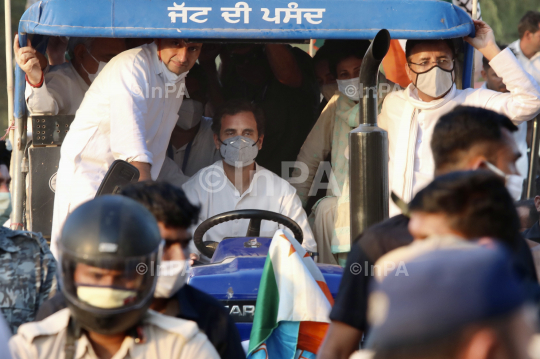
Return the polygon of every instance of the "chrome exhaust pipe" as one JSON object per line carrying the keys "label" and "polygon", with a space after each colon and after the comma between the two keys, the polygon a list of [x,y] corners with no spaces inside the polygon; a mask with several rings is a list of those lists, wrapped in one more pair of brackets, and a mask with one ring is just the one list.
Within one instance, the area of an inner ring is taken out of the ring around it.
{"label": "chrome exhaust pipe", "polygon": [[350,223],[351,245],[366,228],[388,218],[389,208],[388,157],[388,133],[377,126],[378,104],[378,75],[380,65],[390,46],[390,34],[385,28],[378,32],[367,51],[362,62],[359,79],[361,92],[359,115],[359,127],[350,132],[349,141],[350,216]]}

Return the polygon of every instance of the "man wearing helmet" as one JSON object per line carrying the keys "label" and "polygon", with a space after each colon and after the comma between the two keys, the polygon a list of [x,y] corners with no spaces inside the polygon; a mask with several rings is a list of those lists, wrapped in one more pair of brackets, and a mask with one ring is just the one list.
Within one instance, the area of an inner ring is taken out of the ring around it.
{"label": "man wearing helmet", "polygon": [[[197,222],[199,214],[199,207],[192,205],[188,200],[183,190],[168,183],[147,181],[131,184],[122,188],[120,194],[136,201],[150,211],[157,221],[161,236],[165,243],[153,300],[150,308],[164,314],[196,322],[200,330],[204,332],[217,351],[221,358],[244,359],[245,355],[237,328],[232,318],[222,304],[209,294],[205,293],[186,283],[189,272],[189,265],[191,234],[188,229]],[[35,320],[42,320],[67,306],[64,295],[58,291],[52,298],[41,305]]]}
{"label": "man wearing helmet", "polygon": [[152,301],[164,244],[155,219],[149,211],[135,201],[122,196],[102,196],[80,206],[68,217],[62,230],[58,244],[59,261],[61,268],[59,283],[68,307],[40,322],[28,323],[20,327],[18,332],[10,341],[10,350],[15,358],[118,358],[220,358],[214,348],[194,322],[162,315],[148,309]]}

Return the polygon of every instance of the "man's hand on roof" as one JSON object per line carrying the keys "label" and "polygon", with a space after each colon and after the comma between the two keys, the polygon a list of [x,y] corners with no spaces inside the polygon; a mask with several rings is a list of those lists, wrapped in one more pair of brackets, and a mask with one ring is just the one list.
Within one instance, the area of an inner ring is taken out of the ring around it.
{"label": "man's hand on roof", "polygon": [[474,38],[468,37],[468,36],[463,39],[476,49],[480,51],[487,60],[490,61],[501,51],[496,43],[494,33],[490,26],[484,22],[477,20],[473,20],[475,26],[475,30],[476,34]]}
{"label": "man's hand on roof", "polygon": [[19,45],[19,38],[17,33],[14,42],[14,49],[15,59],[20,68],[26,73],[28,80],[32,85],[36,85],[40,83],[42,79],[43,73],[37,53],[37,51],[31,46],[30,39],[27,39],[28,45],[21,48]]}

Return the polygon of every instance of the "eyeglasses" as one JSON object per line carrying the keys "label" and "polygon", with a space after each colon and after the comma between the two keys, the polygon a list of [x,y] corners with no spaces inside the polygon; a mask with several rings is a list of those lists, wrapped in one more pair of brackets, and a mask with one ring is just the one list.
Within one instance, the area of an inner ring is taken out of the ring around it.
{"label": "eyeglasses", "polygon": [[421,73],[426,72],[430,70],[434,67],[437,66],[444,70],[451,71],[454,67],[454,59],[451,60],[442,58],[442,59],[437,60],[437,62],[424,61],[419,63],[408,62],[409,67],[416,73]]}

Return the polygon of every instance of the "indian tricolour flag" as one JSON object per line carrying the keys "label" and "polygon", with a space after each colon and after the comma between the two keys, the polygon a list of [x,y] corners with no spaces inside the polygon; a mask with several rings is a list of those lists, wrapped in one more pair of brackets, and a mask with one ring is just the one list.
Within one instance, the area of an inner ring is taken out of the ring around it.
{"label": "indian tricolour flag", "polygon": [[260,283],[253,326],[251,333],[248,358],[253,359],[285,359],[314,358],[325,336],[329,323],[329,314],[334,301],[322,274],[306,251],[288,231],[278,230],[272,240]]}

